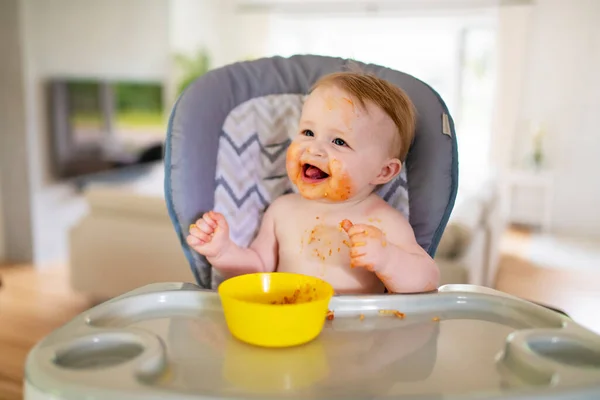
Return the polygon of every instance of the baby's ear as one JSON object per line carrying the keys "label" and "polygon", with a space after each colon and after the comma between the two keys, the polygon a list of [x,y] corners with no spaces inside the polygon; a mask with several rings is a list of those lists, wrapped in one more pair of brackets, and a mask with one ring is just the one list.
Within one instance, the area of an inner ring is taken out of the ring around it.
{"label": "baby's ear", "polygon": [[386,161],[382,167],[379,174],[377,176],[370,184],[377,185],[381,185],[385,184],[393,179],[401,172],[402,164],[400,160],[396,158],[391,158]]}

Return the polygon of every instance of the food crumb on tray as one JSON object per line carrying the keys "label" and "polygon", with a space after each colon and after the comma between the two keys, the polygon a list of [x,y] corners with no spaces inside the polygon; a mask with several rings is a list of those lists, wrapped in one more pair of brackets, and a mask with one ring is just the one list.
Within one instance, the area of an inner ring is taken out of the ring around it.
{"label": "food crumb on tray", "polygon": [[393,315],[401,319],[403,319],[405,318],[405,314],[397,310],[379,310],[379,314],[388,315]]}
{"label": "food crumb on tray", "polygon": [[331,320],[330,321],[334,319],[334,312],[330,310],[329,309],[326,316],[327,320]]}
{"label": "food crumb on tray", "polygon": [[437,322],[441,321],[440,320],[440,318],[436,316],[432,318],[432,321]]}

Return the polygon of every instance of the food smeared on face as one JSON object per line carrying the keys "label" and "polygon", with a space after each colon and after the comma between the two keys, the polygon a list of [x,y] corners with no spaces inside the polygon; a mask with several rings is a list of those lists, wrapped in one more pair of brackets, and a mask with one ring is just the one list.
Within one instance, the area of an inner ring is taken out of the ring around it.
{"label": "food smeared on face", "polygon": [[306,198],[311,200],[324,199],[334,202],[348,200],[353,194],[353,187],[351,178],[344,170],[341,162],[337,159],[333,159],[326,163],[313,160],[305,160],[302,156],[302,151],[300,147],[297,143],[292,143],[289,147],[287,153],[286,165],[288,176],[294,185],[296,185],[301,195]]}
{"label": "food smeared on face", "polygon": [[325,199],[333,202],[348,200],[353,194],[352,178],[344,171],[342,165],[339,161],[334,159],[325,165],[314,161],[310,162],[304,162],[300,159],[300,155],[296,145],[292,143],[288,150],[288,158],[286,164],[288,175],[290,179],[298,189],[301,195],[310,200],[314,200]]}

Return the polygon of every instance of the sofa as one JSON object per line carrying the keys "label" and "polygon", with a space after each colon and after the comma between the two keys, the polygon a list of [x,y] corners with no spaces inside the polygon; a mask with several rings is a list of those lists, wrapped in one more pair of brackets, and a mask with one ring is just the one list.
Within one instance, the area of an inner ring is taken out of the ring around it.
{"label": "sofa", "polygon": [[[89,206],[89,212],[69,231],[70,271],[71,285],[73,289],[101,301],[150,283],[169,281],[194,282],[193,277],[167,212],[163,194],[163,167],[161,162],[142,167],[133,174],[121,174],[125,179],[113,178],[90,184],[84,189],[83,194]],[[469,283],[493,287],[497,260],[497,247],[503,228],[499,217],[497,195],[493,181],[489,181],[484,188],[459,194],[454,210],[437,250],[436,259],[441,271],[441,283]]]}
{"label": "sofa", "polygon": [[506,219],[503,214],[499,187],[495,179],[490,178],[459,191],[452,214],[440,241],[435,258],[441,273],[441,285],[455,283],[465,283],[495,288],[495,282],[500,253],[500,242],[503,234],[507,228]]}

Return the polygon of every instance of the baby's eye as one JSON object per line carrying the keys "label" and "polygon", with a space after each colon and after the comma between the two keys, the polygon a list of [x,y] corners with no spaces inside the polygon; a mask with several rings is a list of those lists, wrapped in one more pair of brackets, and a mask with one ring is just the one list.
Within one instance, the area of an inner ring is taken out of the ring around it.
{"label": "baby's eye", "polygon": [[339,146],[347,146],[347,144],[343,139],[337,138],[333,140],[333,143]]}
{"label": "baby's eye", "polygon": [[310,130],[303,130],[302,133],[303,135],[311,137],[314,137],[314,133]]}

